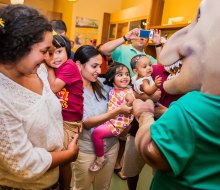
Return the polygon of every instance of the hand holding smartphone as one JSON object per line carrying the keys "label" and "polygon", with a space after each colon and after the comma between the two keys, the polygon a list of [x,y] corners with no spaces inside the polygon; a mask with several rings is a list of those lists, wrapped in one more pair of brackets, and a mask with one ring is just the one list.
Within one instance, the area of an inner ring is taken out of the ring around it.
{"label": "hand holding smartphone", "polygon": [[152,39],[153,37],[153,30],[139,30],[139,34],[138,37],[143,38]]}

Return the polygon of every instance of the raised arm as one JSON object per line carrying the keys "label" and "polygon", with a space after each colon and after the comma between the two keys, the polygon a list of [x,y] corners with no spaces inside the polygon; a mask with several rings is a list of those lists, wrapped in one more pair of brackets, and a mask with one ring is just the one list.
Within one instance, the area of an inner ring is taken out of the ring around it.
{"label": "raised arm", "polygon": [[54,69],[48,66],[47,71],[48,69],[48,78],[50,86],[53,92],[56,93],[60,91],[61,91],[61,90],[66,84],[62,79],[61,81],[58,77],[57,79],[55,75]]}
{"label": "raised arm", "polygon": [[161,36],[161,30],[155,29],[154,31],[154,35],[152,41],[154,43],[156,52],[156,59],[159,60],[159,56],[162,49]]}
{"label": "raised arm", "polygon": [[139,30],[140,29],[136,28],[130,31],[122,37],[108,42],[102,45],[99,49],[103,54],[107,56],[111,56],[113,50],[117,48],[118,46],[122,45],[125,41],[129,41],[133,39],[137,39],[138,38],[138,34]]}
{"label": "raised arm", "polygon": [[155,77],[155,81],[154,85],[150,86],[149,83],[149,81],[147,79],[143,81],[143,85],[142,83],[141,87],[143,89],[144,93],[145,93],[150,96],[151,95],[155,93],[159,88],[161,86],[162,78],[158,76]]}
{"label": "raised arm", "polygon": [[156,91],[159,87],[158,88],[155,84],[152,86],[150,86],[148,80],[144,80],[142,85],[141,86],[143,90],[143,92],[150,96],[156,92]]}

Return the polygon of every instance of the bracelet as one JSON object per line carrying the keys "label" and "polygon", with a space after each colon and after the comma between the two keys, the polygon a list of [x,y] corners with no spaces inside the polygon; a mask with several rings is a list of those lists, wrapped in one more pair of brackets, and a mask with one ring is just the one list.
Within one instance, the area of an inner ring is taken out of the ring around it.
{"label": "bracelet", "polygon": [[123,37],[124,41],[128,41],[128,40],[125,35]]}
{"label": "bracelet", "polygon": [[162,47],[162,43],[158,44],[156,44],[155,47],[157,48],[158,47]]}

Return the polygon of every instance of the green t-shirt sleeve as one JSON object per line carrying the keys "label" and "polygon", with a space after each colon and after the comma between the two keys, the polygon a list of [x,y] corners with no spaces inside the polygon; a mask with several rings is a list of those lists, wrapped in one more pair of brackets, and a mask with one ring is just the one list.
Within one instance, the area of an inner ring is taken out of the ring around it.
{"label": "green t-shirt sleeve", "polygon": [[188,113],[181,104],[177,102],[172,103],[168,110],[161,116],[161,118],[156,121],[152,124],[150,128],[152,140],[153,139],[159,149],[163,154],[167,160],[171,167],[173,172],[173,175],[176,176],[181,173],[188,163],[193,155],[195,143],[194,144],[195,139],[193,133],[193,131],[190,125],[190,117]]}
{"label": "green t-shirt sleeve", "polygon": [[121,45],[115,49],[112,53],[111,58],[116,61],[118,61],[121,55],[122,51],[123,45]]}

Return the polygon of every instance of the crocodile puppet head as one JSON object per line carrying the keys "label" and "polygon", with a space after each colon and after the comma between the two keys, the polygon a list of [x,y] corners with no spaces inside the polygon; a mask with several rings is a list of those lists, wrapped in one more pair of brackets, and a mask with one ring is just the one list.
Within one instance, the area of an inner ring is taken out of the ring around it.
{"label": "crocodile puppet head", "polygon": [[[203,0],[200,5],[196,18],[193,23],[177,32],[168,40],[163,49],[160,55],[159,61],[168,68],[170,68],[173,72],[177,71],[177,75],[164,83],[164,88],[168,93],[173,94],[186,93],[195,90],[203,92],[207,94],[220,95],[220,87],[219,83],[220,79],[220,9],[219,11],[220,4],[220,0]],[[176,67],[180,65],[181,70]]]}

